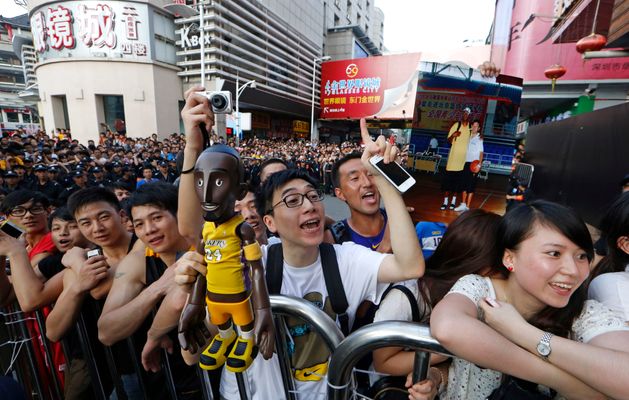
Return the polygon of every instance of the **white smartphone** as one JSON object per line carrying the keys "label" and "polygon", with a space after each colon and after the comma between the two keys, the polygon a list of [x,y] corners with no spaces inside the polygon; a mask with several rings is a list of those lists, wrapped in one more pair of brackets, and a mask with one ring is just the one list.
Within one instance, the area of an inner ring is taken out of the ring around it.
{"label": "white smartphone", "polygon": [[406,192],[410,188],[416,183],[415,179],[403,168],[397,162],[392,162],[385,164],[382,156],[376,155],[371,157],[369,161],[396,189],[402,193]]}

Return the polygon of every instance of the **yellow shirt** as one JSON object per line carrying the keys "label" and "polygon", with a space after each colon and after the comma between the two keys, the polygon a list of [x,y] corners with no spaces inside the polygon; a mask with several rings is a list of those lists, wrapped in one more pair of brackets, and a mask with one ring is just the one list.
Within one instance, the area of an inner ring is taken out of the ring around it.
{"label": "yellow shirt", "polygon": [[[464,167],[468,146],[471,134],[470,125],[462,122],[460,127],[458,130],[462,133],[458,137],[453,139],[450,150],[446,167],[446,171],[461,171]],[[448,135],[449,139],[457,129],[458,122],[455,122],[450,129]]]}
{"label": "yellow shirt", "polygon": [[226,222],[221,224],[217,227],[213,222],[206,222],[203,227],[202,234],[205,252],[205,259],[207,266],[207,291],[219,294],[234,294],[246,291],[244,273],[244,267],[241,260],[242,254],[242,242],[236,231],[237,227],[245,221],[241,215],[236,215]]}

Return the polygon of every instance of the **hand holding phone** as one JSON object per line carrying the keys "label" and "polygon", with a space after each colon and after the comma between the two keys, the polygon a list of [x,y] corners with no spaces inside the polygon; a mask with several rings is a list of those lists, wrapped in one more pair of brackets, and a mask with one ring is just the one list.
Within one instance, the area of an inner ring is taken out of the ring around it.
{"label": "hand holding phone", "polygon": [[396,189],[402,193],[406,192],[410,188],[416,183],[415,179],[402,167],[394,161],[385,164],[383,156],[375,155],[369,159],[369,161],[379,173],[387,179]]}

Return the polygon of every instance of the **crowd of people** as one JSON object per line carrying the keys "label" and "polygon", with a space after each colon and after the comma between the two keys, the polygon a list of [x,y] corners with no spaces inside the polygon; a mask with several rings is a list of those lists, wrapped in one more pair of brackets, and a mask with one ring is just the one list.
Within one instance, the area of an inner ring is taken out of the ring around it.
{"label": "crowd of people", "polygon": [[[319,144],[297,141],[245,140],[237,146],[212,136],[213,146],[206,150],[198,123],[213,124],[207,99],[191,89],[182,112],[185,134],[134,140],[108,131],[86,146],[66,138],[55,141],[45,135],[2,137],[3,196],[0,212],[24,234],[12,236],[10,228],[0,231],[0,304],[7,319],[16,300],[25,314],[35,356],[35,374],[47,396],[54,397],[53,382],[60,382],[66,399],[118,398],[139,399],[202,399],[203,395],[196,364],[207,370],[227,355],[223,343],[234,336],[233,328],[216,315],[195,320],[187,315],[191,299],[199,296],[195,284],[199,275],[205,276],[214,250],[208,250],[222,222],[207,226],[208,218],[225,204],[235,204],[228,212],[249,224],[261,251],[245,250],[243,257],[258,256],[264,265],[279,265],[280,281],[268,291],[305,299],[327,314],[347,334],[374,321],[401,320],[430,324],[432,334],[453,356],[431,356],[427,379],[413,383],[414,352],[401,348],[381,348],[363,363],[378,373],[404,377],[408,397],[415,399],[508,399],[524,393],[531,398],[629,398],[629,317],[627,279],[629,256],[629,193],[622,194],[602,222],[604,258],[595,265],[591,235],[577,213],[561,205],[541,200],[516,205],[503,216],[481,210],[465,210],[448,226],[414,226],[400,193],[369,164],[368,159],[377,154],[394,163],[403,152],[383,137],[373,140],[361,119],[362,143]],[[326,399],[326,374],[330,352],[312,328],[299,319],[288,319],[285,333],[292,374],[298,399]],[[243,375],[249,399],[283,399],[284,388],[277,353],[270,353],[267,342],[258,355],[248,350],[252,363]],[[215,394],[227,399],[240,399],[236,375],[227,367],[210,373]],[[327,217],[322,203],[326,190],[348,205],[350,217],[336,222]],[[213,176],[204,164],[209,151],[222,153],[231,164]],[[375,374],[370,381],[357,380],[361,393],[372,397],[379,380]],[[335,264],[339,278],[333,288],[323,272]],[[38,309],[46,319],[42,327],[28,314]],[[345,309],[340,311],[333,302],[344,291]],[[226,200],[217,205],[210,201],[216,190]],[[195,329],[178,332],[180,318]],[[33,377],[19,383],[31,388]],[[257,269],[250,279],[259,285]],[[242,228],[225,223],[224,230]],[[244,348],[252,340],[247,330]],[[457,162],[470,163],[463,154]],[[204,245],[204,256],[194,249]],[[456,176],[447,182],[459,184]]]}

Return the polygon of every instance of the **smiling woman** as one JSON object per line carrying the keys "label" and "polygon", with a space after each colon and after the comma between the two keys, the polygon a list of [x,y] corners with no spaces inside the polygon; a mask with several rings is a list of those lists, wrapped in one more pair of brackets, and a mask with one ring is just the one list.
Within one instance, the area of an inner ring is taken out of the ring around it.
{"label": "smiling woman", "polygon": [[[543,201],[536,201],[513,209],[505,215],[497,235],[500,259],[496,261],[492,279],[470,274],[461,278],[434,310],[431,319],[431,331],[440,342],[457,356],[450,369],[447,398],[486,399],[500,385],[502,373],[547,386],[570,398],[598,398],[600,393],[616,398],[626,398],[629,392],[619,384],[629,378],[626,371],[621,371],[613,365],[629,365],[629,333],[620,316],[598,302],[585,300],[587,288],[583,284],[589,273],[589,261],[594,253],[586,225],[570,210],[560,205]],[[602,362],[607,359],[620,363]]]}

